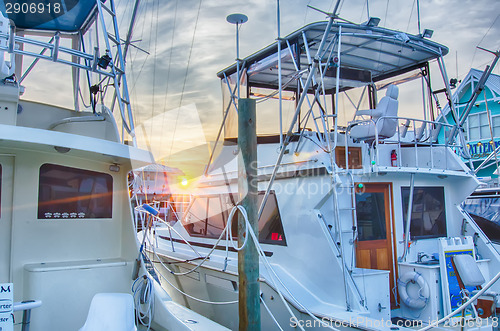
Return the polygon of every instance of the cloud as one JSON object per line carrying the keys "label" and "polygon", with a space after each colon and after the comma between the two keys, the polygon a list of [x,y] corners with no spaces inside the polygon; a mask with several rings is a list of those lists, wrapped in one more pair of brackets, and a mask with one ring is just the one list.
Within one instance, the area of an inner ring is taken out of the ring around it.
{"label": "cloud", "polygon": [[[159,158],[192,141],[191,133],[201,134],[196,140],[210,141],[214,139],[222,119],[222,97],[216,72],[234,63],[236,56],[235,27],[226,21],[226,16],[232,13],[245,13],[250,19],[240,28],[240,57],[244,57],[274,42],[277,36],[276,1],[262,0],[233,0],[203,1],[198,17],[199,0],[173,1],[142,1],[133,37],[134,45],[147,51],[149,55],[131,46],[127,60],[128,78],[137,125],[143,129],[142,147],[147,146],[146,140]],[[500,47],[497,37],[500,33],[500,2],[487,0],[432,0],[420,2],[421,27],[435,30],[432,39],[448,46],[451,52],[445,57],[450,77],[465,75],[471,67],[480,67],[492,60],[491,55],[476,49],[476,44],[496,51]],[[412,1],[371,0],[369,4],[370,16],[381,17],[381,26],[411,33],[417,33],[417,13]],[[59,74],[51,75],[52,67],[40,66],[41,73],[26,81],[28,96],[33,99],[41,98],[47,102],[58,100],[70,108],[73,103],[69,80],[61,81]],[[325,19],[325,15],[306,7],[308,4],[326,11],[332,10],[334,2],[326,4],[324,0],[281,0],[281,35],[285,36],[307,23]],[[339,16],[354,22],[366,21],[368,16],[365,0],[344,1]],[[125,37],[132,9],[132,1],[118,1],[118,8],[121,14],[121,38]],[[49,97],[41,89],[48,85],[53,86]],[[61,83],[66,89],[56,88]]]}

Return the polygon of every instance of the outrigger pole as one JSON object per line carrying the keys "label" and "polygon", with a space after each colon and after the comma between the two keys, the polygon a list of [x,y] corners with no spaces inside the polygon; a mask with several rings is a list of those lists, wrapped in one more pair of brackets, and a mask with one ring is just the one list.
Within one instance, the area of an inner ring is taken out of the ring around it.
{"label": "outrigger pole", "polygon": [[472,97],[468,103],[466,109],[464,110],[450,134],[450,136],[448,140],[448,144],[452,143],[458,133],[458,129],[462,127],[466,120],[470,112],[478,97],[481,93],[485,85],[488,78],[492,72],[496,65],[499,59],[500,55],[500,50],[495,52],[484,49],[485,48],[477,47],[480,49],[491,53],[495,55],[495,57],[491,64],[486,67],[481,78],[476,86]]}

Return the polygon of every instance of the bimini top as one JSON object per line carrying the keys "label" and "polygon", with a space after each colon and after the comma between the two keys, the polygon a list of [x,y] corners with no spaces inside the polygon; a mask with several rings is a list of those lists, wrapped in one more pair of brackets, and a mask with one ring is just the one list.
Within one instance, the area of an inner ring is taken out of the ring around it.
{"label": "bimini top", "polygon": [[[355,87],[354,81],[364,84],[381,80],[424,66],[427,62],[448,53],[448,48],[417,35],[412,35],[397,31],[372,26],[343,23],[333,23],[324,47],[334,48],[332,65],[328,68],[325,79],[325,86],[326,90],[335,89],[336,68],[334,64],[337,59],[339,31],[341,31],[340,41],[341,47],[341,88]],[[327,26],[328,22],[324,21],[309,24],[283,38],[282,47],[282,68],[283,82],[286,82],[286,77],[292,78],[297,73],[292,56],[298,59],[299,70],[306,69],[309,62],[307,52],[308,48],[311,59],[315,56]],[[273,43],[265,48],[249,56],[242,60],[247,71],[249,85],[273,88],[278,87],[277,52],[277,44]],[[222,79],[236,72],[236,63],[216,74]],[[328,51],[321,62],[327,61]],[[288,48],[287,42],[292,49],[292,53]]]}
{"label": "bimini top", "polygon": [[14,21],[16,28],[34,30],[57,31],[72,33],[82,30],[91,17],[95,12],[96,0],[64,0],[22,1],[0,0],[0,10],[3,15]]}

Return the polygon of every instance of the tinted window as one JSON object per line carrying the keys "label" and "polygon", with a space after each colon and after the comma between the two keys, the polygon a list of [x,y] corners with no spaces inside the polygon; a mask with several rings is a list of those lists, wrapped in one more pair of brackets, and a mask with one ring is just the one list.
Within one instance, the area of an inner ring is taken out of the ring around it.
{"label": "tinted window", "polygon": [[227,222],[227,216],[229,213],[232,206],[226,203],[226,195],[219,195],[221,196],[201,197],[196,198],[191,208],[187,218],[185,226],[191,235],[196,236],[201,236],[211,238],[218,238],[224,229]]}
{"label": "tinted window", "polygon": [[356,194],[356,211],[358,230],[358,238],[360,241],[373,240],[379,240],[386,239],[386,220],[385,211],[384,192],[373,192],[369,193],[365,192]]}
{"label": "tinted window", "polygon": [[[263,212],[259,221],[259,242],[263,243],[272,244],[277,244],[286,245],[285,237],[281,220],[278,206],[277,201],[275,194],[271,191],[266,204],[264,208]],[[258,206],[260,206],[266,192],[259,192]]]}
{"label": "tinted window", "polygon": [[39,188],[38,219],[71,218],[111,218],[112,214],[112,176],[108,174],[96,172],[50,164],[43,164],[40,169]]}
{"label": "tinted window", "polygon": [[496,197],[474,197],[467,199],[464,203],[464,209],[468,212],[478,225],[488,237],[491,240],[497,243],[500,243],[500,198]]}
{"label": "tinted window", "polygon": [[[236,194],[220,194],[222,195],[204,196],[196,197],[183,224],[190,235],[198,237],[203,237],[217,239],[220,235],[226,226],[229,214],[238,199]],[[259,241],[262,243],[286,245],[285,238],[280,216],[275,194],[271,192],[259,222]],[[237,230],[237,220],[236,216],[232,223],[232,232],[234,237],[236,237]],[[260,204],[264,196],[264,192],[259,192],[259,196],[258,203]]]}
{"label": "tinted window", "polygon": [[[446,217],[445,212],[444,187],[414,187],[413,205],[411,217],[410,233],[412,238],[429,238],[446,236]],[[406,220],[408,208],[410,187],[402,187],[401,189],[403,201],[402,203],[404,224],[406,224]]]}

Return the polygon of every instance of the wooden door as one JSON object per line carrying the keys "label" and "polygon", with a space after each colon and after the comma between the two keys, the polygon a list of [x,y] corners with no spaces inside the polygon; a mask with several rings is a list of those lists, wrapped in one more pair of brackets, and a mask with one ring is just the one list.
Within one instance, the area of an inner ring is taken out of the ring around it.
{"label": "wooden door", "polygon": [[[391,211],[390,184],[376,183],[378,184],[368,183],[369,184],[356,185],[357,189],[356,196],[356,206],[358,237],[356,244],[356,266],[360,268],[386,270],[390,270],[390,289],[394,288],[394,276],[393,257],[391,229]],[[391,290],[391,305],[395,305],[396,301]]]}

